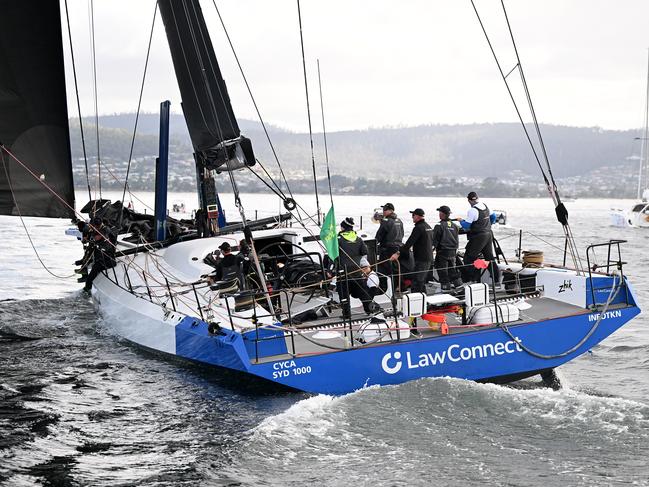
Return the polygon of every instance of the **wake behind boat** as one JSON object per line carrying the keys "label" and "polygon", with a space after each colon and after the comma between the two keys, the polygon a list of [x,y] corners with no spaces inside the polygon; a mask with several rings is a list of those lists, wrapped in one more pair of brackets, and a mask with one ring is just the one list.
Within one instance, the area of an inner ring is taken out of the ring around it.
{"label": "wake behind boat", "polygon": [[[312,393],[342,394],[373,385],[396,384],[424,377],[448,376],[481,381],[506,382],[538,374],[552,382],[554,368],[583,354],[640,313],[624,272],[620,240],[590,245],[581,259],[572,237],[566,212],[549,170],[541,168],[567,240],[563,260],[573,266],[508,261],[503,254],[491,261],[480,259],[466,266],[480,278],[445,293],[427,285],[426,292],[407,288],[416,272],[411,268],[390,273],[370,304],[340,291],[349,288],[351,280],[365,282],[381,263],[372,233],[359,234],[367,250],[367,262],[350,269],[341,267],[333,204],[325,220],[307,213],[270,175],[254,155],[252,142],[240,132],[197,0],[159,0],[158,5],[164,24],[183,101],[183,109],[194,148],[200,208],[193,222],[167,218],[166,187],[169,101],[161,105],[160,156],[156,168],[156,205],[154,214],[142,215],[123,207],[120,201],[91,200],[82,211],[91,221],[80,225],[84,239],[95,244],[87,250],[85,261],[94,256],[87,279],[92,281],[92,298],[107,323],[120,335],[137,345],[242,374],[246,377]],[[9,83],[23,101],[0,113],[10,116],[11,129],[2,135],[2,156],[5,174],[0,182],[0,209],[7,214],[45,216],[74,216],[61,34],[48,20],[59,14],[56,5],[32,19],[30,10],[38,2],[6,3],[2,7],[15,31],[0,34],[4,50],[21,54],[1,59],[3,72],[18,73]],[[262,168],[269,188],[282,201],[287,214],[254,222],[247,218],[236,180],[237,171],[252,171],[255,165]],[[226,223],[214,180],[229,177],[241,221]],[[43,24],[36,31],[48,36],[49,43],[35,42],[23,26],[27,21]],[[48,91],[37,85],[46,81],[33,70],[49,68]]]}

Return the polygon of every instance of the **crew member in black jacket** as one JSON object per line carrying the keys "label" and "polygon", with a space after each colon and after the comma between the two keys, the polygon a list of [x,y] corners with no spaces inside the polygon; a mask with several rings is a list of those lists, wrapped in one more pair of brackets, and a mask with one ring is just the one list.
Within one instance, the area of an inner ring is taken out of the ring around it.
{"label": "crew member in black jacket", "polygon": [[451,211],[448,206],[444,205],[438,208],[440,222],[433,228],[433,246],[436,252],[434,263],[435,268],[437,271],[442,291],[451,290],[451,281],[453,286],[457,287],[462,285],[459,272],[455,265],[457,252],[459,245],[459,233],[458,228],[449,218]]}
{"label": "crew member in black jacket", "polygon": [[432,239],[433,229],[425,222],[425,214],[422,208],[418,208],[410,212],[415,225],[410,236],[404,245],[395,253],[389,258],[395,262],[399,257],[400,253],[408,251],[412,246],[415,263],[413,274],[412,292],[426,292],[425,285],[427,277],[433,258],[433,250]]}
{"label": "crew member in black jacket", "polygon": [[365,275],[362,271],[367,257],[368,252],[366,244],[354,231],[354,219],[348,216],[341,223],[341,230],[338,235],[339,254],[338,261],[338,273],[336,287],[342,307],[344,318],[351,318],[350,295],[360,300],[366,313],[372,313],[372,304],[373,295],[367,287]]}
{"label": "crew member in black jacket", "polygon": [[[467,243],[464,258],[464,266],[470,266],[482,254],[483,258],[493,264],[490,267],[494,274],[492,277],[495,282],[499,284],[500,275],[493,248],[493,236],[491,226],[495,221],[495,215],[484,203],[480,201],[476,192],[470,192],[467,196],[470,207],[467,213],[467,219],[460,219],[461,226],[467,231]],[[480,282],[481,274],[478,270],[473,267],[466,268],[470,274],[473,281]]]}
{"label": "crew member in black jacket", "polygon": [[92,267],[85,281],[84,290],[86,293],[90,293],[93,281],[100,272],[114,267],[116,263],[115,258],[115,248],[117,237],[115,233],[109,227],[104,224],[103,220],[99,217],[94,217],[91,222],[92,230],[92,239],[94,243],[93,258]]}
{"label": "crew member in black jacket", "polygon": [[216,281],[223,281],[233,279],[239,276],[239,268],[240,270],[239,259],[231,253],[231,245],[227,242],[223,242],[218,248],[222,251],[222,257],[217,262],[215,274],[214,276]]}
{"label": "crew member in black jacket", "polygon": [[[396,263],[388,259],[401,247],[404,234],[403,224],[394,211],[395,209],[393,203],[387,203],[382,206],[383,213],[383,217],[380,222],[380,226],[374,238],[379,246],[378,250],[379,264],[376,269],[380,273],[379,286],[384,292],[387,288],[387,276],[396,276],[397,272]],[[393,280],[392,285],[393,291],[397,286]]]}

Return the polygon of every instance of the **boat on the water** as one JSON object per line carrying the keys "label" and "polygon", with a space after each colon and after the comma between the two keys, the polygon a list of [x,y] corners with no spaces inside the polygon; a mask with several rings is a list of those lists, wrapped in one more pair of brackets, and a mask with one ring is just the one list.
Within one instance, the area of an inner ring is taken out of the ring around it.
{"label": "boat on the water", "polygon": [[630,210],[624,210],[620,208],[611,209],[610,217],[612,226],[621,227],[649,228],[649,189],[644,192],[640,201],[636,202]]}
{"label": "boat on the water", "polygon": [[[142,347],[242,374],[242,378],[313,393],[342,394],[370,386],[396,384],[425,377],[445,376],[503,383],[539,374],[548,382],[554,381],[553,370],[591,349],[641,312],[623,270],[622,241],[615,240],[589,245],[581,259],[573,245],[565,208],[553,188],[558,218],[564,227],[573,265],[528,264],[521,261],[476,261],[475,267],[483,269],[480,282],[469,283],[450,292],[408,292],[400,275],[395,275],[374,299],[376,306],[367,311],[356,298],[351,298],[349,315],[337,291],[341,283],[358,277],[360,269],[333,270],[326,264],[332,220],[309,215],[268,178],[269,186],[283,202],[286,214],[254,221],[247,219],[235,176],[257,164],[251,141],[240,132],[218,65],[198,0],[158,0],[159,12],[163,20],[182,97],[183,110],[193,143],[201,214],[192,222],[167,218],[165,165],[167,161],[168,101],[161,105],[160,159],[157,165],[155,214],[139,215],[118,202],[93,199],[76,213],[72,181],[61,34],[57,2],[0,2],[7,27],[0,31],[0,73],[12,73],[0,78],[0,108],[0,149],[4,171],[0,172],[0,213],[20,216],[91,217],[90,231],[100,235],[104,228],[91,222],[98,217],[116,232],[111,265],[104,266],[92,284],[92,299],[105,321],[117,334]],[[230,178],[241,221],[218,223],[222,214],[214,182],[216,177]],[[215,279],[213,263],[221,258],[214,252],[227,243],[237,263]],[[372,232],[359,232],[369,250],[367,267],[377,268],[376,243]],[[500,280],[491,279],[494,266],[500,267]]]}
{"label": "boat on the water", "polygon": [[636,202],[628,209],[616,208],[612,208],[610,214],[611,222],[612,226],[623,227],[649,228],[649,150],[647,144],[649,140],[649,55],[648,57],[647,86],[645,101],[644,127],[641,136],[634,139],[640,142],[641,148],[640,150]]}

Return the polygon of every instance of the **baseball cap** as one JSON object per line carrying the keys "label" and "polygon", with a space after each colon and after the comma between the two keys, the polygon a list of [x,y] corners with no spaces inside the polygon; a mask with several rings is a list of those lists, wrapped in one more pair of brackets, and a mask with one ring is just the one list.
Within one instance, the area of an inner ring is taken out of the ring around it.
{"label": "baseball cap", "polygon": [[469,200],[477,200],[478,198],[478,196],[476,192],[473,191],[468,193],[467,198]]}
{"label": "baseball cap", "polygon": [[231,248],[230,244],[227,242],[223,242],[218,248],[222,250],[223,251],[229,251]]}
{"label": "baseball cap", "polygon": [[450,215],[451,211],[451,210],[448,206],[444,205],[443,205],[438,208],[437,207],[437,211],[441,212],[447,215]]}
{"label": "baseball cap", "polygon": [[390,210],[394,211],[395,209],[394,205],[391,203],[387,203],[383,205],[382,204],[382,209],[385,210]]}
{"label": "baseball cap", "polygon": [[425,216],[425,214],[424,210],[420,208],[416,208],[415,210],[409,212],[412,214],[420,216]]}

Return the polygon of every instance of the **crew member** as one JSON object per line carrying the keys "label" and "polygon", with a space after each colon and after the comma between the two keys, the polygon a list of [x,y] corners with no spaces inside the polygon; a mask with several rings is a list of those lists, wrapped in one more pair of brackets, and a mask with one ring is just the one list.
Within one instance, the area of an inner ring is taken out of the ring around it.
{"label": "crew member", "polygon": [[[393,203],[387,203],[382,206],[383,213],[383,217],[380,222],[380,226],[375,236],[376,241],[379,247],[378,251],[379,262],[377,270],[381,274],[379,286],[382,290],[387,290],[387,276],[395,276],[398,272],[397,266],[396,262],[389,260],[392,255],[397,252],[402,244],[404,233],[403,223],[396,215]],[[392,290],[397,289],[393,278],[392,279]]]}
{"label": "crew member", "polygon": [[106,226],[100,217],[93,217],[91,224],[93,230],[92,237],[94,244],[92,267],[85,281],[84,291],[88,293],[91,291],[92,283],[99,273],[107,269],[114,267],[116,263],[115,258],[115,253],[116,235],[110,228]]}
{"label": "crew member", "polygon": [[204,208],[198,208],[195,213],[195,225],[197,233],[198,238],[209,237],[210,235],[208,229],[208,224]]}
{"label": "crew member", "polygon": [[366,313],[370,313],[372,309],[372,295],[367,286],[365,276],[362,271],[363,264],[367,261],[368,250],[365,243],[354,230],[354,219],[348,216],[341,223],[341,230],[338,234],[338,243],[339,247],[337,289],[341,304],[344,318],[351,318],[350,295],[360,300]]}
{"label": "crew member", "polygon": [[239,277],[239,270],[240,266],[237,257],[231,253],[231,247],[228,242],[224,242],[218,247],[223,255],[216,261],[214,277],[216,281],[223,281],[233,279]]}
{"label": "crew member", "polygon": [[457,287],[462,285],[459,272],[455,265],[457,252],[459,244],[458,228],[449,218],[451,211],[449,206],[443,205],[436,209],[439,213],[440,222],[434,227],[432,240],[433,246],[436,252],[434,262],[434,266],[437,271],[442,291],[450,290],[452,286]]}
{"label": "crew member", "polygon": [[237,255],[237,260],[238,264],[241,269],[243,276],[247,276],[250,271],[251,267],[251,258],[252,250],[250,246],[245,239],[241,239],[239,243],[239,251]]}
{"label": "crew member", "polygon": [[393,261],[396,261],[401,253],[406,252],[411,248],[413,249],[414,260],[413,281],[411,288],[412,292],[426,292],[425,285],[427,277],[433,258],[433,250],[432,239],[433,229],[425,222],[425,212],[420,207],[410,212],[415,225],[409,237],[403,246],[389,258]]}
{"label": "crew member", "polygon": [[497,284],[499,281],[499,270],[496,263],[493,248],[493,237],[491,226],[495,221],[496,215],[490,211],[486,204],[480,201],[476,192],[470,192],[467,196],[470,207],[467,213],[466,219],[459,219],[462,227],[467,233],[467,244],[465,249],[464,264],[468,275],[472,281],[480,282],[480,271],[471,266],[481,253],[486,261],[493,262],[489,269],[493,268],[492,280]]}
{"label": "crew member", "polygon": [[82,276],[77,282],[85,282],[88,274],[88,268],[91,262],[93,251],[93,245],[91,245],[91,235],[92,231],[90,225],[83,220],[77,220],[77,228],[81,234],[81,237],[77,237],[81,240],[84,251],[84,256],[73,264],[81,266],[80,268],[75,270],[75,273],[79,274]]}

